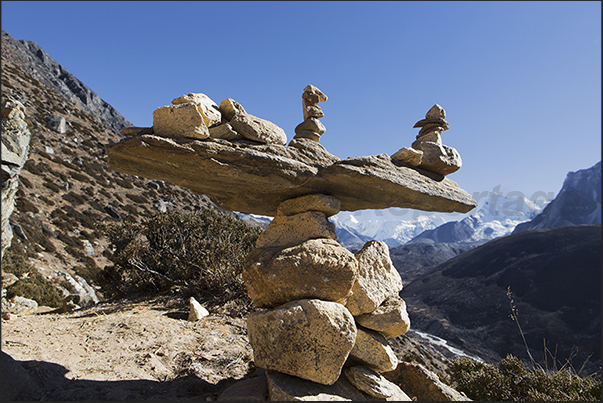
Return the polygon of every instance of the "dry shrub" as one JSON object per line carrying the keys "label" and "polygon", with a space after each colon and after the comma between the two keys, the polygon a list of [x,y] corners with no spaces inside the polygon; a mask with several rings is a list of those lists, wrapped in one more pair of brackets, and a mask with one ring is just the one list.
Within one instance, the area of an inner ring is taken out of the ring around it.
{"label": "dry shrub", "polygon": [[103,289],[104,294],[110,297],[122,297],[136,293],[161,292],[176,286],[190,294],[214,304],[222,304],[227,301],[238,300],[242,305],[249,306],[249,300],[242,279],[242,264],[248,253],[253,249],[260,230],[232,216],[210,209],[205,209],[194,213],[182,213],[174,212],[160,213],[144,219],[139,223],[125,221],[107,225],[105,232],[114,248],[111,258],[114,265],[106,267],[99,273],[98,282]]}
{"label": "dry shrub", "polygon": [[601,399],[601,379],[594,376],[581,377],[567,367],[554,371],[535,367],[529,370],[517,357],[509,355],[497,365],[482,363],[465,357],[457,358],[447,370],[449,377],[448,382],[459,391],[464,392],[470,399],[478,401],[593,401]]}

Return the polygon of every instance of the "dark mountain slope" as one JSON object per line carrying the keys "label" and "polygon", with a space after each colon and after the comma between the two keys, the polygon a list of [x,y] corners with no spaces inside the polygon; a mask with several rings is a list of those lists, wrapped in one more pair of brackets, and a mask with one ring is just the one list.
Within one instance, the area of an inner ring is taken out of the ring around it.
{"label": "dark mountain slope", "polygon": [[406,300],[413,327],[429,331],[456,344],[460,347],[486,359],[497,360],[511,353],[523,359],[528,359],[517,325],[510,318],[511,309],[506,290],[510,289],[527,342],[535,359],[543,359],[543,339],[552,352],[558,346],[557,357],[562,363],[568,358],[573,347],[578,347],[578,354],[572,362],[579,367],[591,352],[592,356],[585,368],[592,373],[600,367],[601,351],[601,225],[586,225],[543,230],[534,230],[499,238],[449,260],[436,268],[434,272],[419,281],[414,281],[402,290],[401,296]]}
{"label": "dark mountain slope", "polygon": [[426,243],[418,242],[416,243],[409,243],[390,249],[390,256],[394,265],[400,274],[405,286],[415,280],[420,279],[446,261],[458,255],[474,248],[480,245],[480,243]]}

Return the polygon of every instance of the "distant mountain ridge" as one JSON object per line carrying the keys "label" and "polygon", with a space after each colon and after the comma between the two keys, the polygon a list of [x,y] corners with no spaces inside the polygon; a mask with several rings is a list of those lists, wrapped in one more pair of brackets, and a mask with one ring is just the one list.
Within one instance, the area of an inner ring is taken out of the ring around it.
{"label": "distant mountain ridge", "polygon": [[450,221],[435,228],[423,232],[412,239],[408,243],[426,242],[431,243],[457,243],[461,242],[478,243],[483,243],[496,238],[510,234],[519,224],[533,218],[542,211],[542,207],[523,196],[510,197],[492,192],[490,196],[476,211],[470,212],[468,216],[459,221]]}
{"label": "distant mountain ridge", "polygon": [[530,230],[562,227],[586,224],[601,224],[601,161],[589,168],[568,173],[561,189],[555,198],[542,212],[531,221],[519,224],[515,229],[514,233]]}
{"label": "distant mountain ridge", "polygon": [[40,47],[37,43],[24,40],[16,40],[2,29],[2,54],[8,53],[14,58],[13,62],[23,68],[25,72],[51,89],[60,93],[68,100],[79,106],[91,114],[100,118],[102,122],[120,135],[122,127],[133,126],[121,114],[57,62]]}
{"label": "distant mountain ridge", "polygon": [[414,327],[446,339],[462,349],[484,358],[500,361],[508,352],[523,359],[528,359],[518,327],[509,316],[511,311],[508,290],[518,311],[519,320],[533,356],[543,365],[543,338],[551,351],[558,351],[559,367],[568,358],[573,347],[578,347],[578,353],[572,363],[578,367],[593,353],[585,367],[588,374],[600,368],[601,356],[601,225],[580,225],[567,227],[526,231],[496,239],[444,262],[419,280],[411,282],[399,293],[407,304],[411,321]]}

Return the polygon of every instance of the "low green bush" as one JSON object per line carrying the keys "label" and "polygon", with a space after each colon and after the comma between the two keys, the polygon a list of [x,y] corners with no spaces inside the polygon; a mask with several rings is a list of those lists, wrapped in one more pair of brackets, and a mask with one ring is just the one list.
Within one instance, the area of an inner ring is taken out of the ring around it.
{"label": "low green bush", "polygon": [[174,212],[160,213],[144,219],[139,223],[126,221],[107,225],[105,232],[114,249],[111,259],[114,265],[106,267],[100,273],[97,280],[105,295],[111,297],[120,297],[135,293],[166,291],[175,286],[210,303],[221,304],[225,302],[235,300],[240,302],[240,306],[251,306],[242,278],[242,264],[248,253],[253,249],[260,230],[234,217],[209,209],[193,213],[182,213]]}
{"label": "low green bush", "polygon": [[12,252],[13,246],[4,251],[2,262],[2,270],[8,273],[12,273],[21,279],[7,288],[7,299],[11,299],[15,296],[21,296],[26,298],[35,300],[38,304],[53,307],[59,307],[62,302],[62,296],[58,289],[49,282],[30,264],[26,260],[24,255]]}
{"label": "low green bush", "polygon": [[601,400],[601,380],[594,376],[580,377],[569,368],[553,371],[540,368],[529,369],[516,357],[509,355],[497,365],[483,363],[464,357],[456,359],[447,370],[449,384],[457,390],[465,393],[470,399],[478,401],[590,401]]}

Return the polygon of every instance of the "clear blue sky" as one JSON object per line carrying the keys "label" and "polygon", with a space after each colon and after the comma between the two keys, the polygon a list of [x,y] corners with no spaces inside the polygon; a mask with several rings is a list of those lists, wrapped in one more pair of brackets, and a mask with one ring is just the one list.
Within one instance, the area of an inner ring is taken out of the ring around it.
{"label": "clear blue sky", "polygon": [[290,140],[302,119],[301,94],[306,84],[314,84],[330,98],[321,105],[327,130],[320,143],[339,158],[393,152],[412,143],[419,129],[411,128],[436,102],[445,108],[451,129],[443,134],[443,142],[459,150],[463,160],[462,170],[448,176],[471,193],[489,191],[501,184],[501,192],[520,191],[528,197],[537,191],[558,193],[567,172],[588,168],[601,159],[601,3],[597,1],[477,2],[165,2],[161,1],[55,2],[2,1],[2,28],[15,38],[34,41],[136,126],[151,126],[153,110],[190,91],[205,93],[217,103],[228,97],[239,101],[248,112],[282,126]]}

